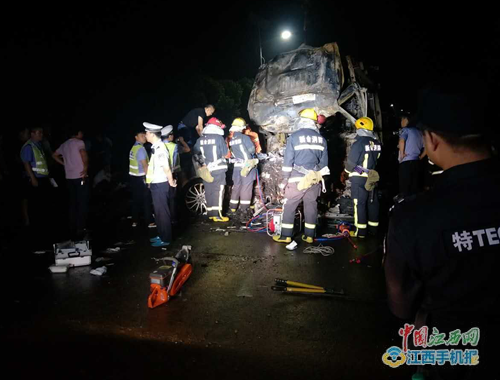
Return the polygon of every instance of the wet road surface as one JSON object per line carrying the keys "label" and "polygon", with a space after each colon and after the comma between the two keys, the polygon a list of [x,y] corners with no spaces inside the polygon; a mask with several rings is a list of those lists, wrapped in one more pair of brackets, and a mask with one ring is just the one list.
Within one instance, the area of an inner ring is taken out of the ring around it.
{"label": "wet road surface", "polygon": [[[17,232],[12,232],[9,252],[5,254],[2,290],[3,307],[1,327],[6,352],[3,361],[12,378],[25,379],[40,375],[61,378],[123,379],[160,377],[253,379],[281,377],[303,379],[391,379],[412,378],[409,368],[392,369],[382,364],[381,357],[391,345],[401,346],[398,330],[404,324],[391,315],[386,304],[385,286],[381,263],[382,256],[381,239],[372,237],[359,242],[357,251],[345,240],[328,243],[336,252],[330,257],[302,253],[307,244],[302,241],[296,251],[288,251],[264,233],[230,232],[228,236],[210,229],[217,227],[225,228],[225,224],[214,225],[201,218],[191,220],[177,234],[178,238],[167,251],[149,246],[148,240],[156,231],[130,227],[130,221],[123,217],[115,220],[103,218],[93,232],[93,265],[69,269],[67,274],[51,274],[47,268],[53,261],[53,254],[33,255],[16,248]],[[166,304],[154,309],[148,309],[149,274],[162,264],[153,259],[175,254],[184,245],[191,245],[194,271],[179,295]],[[271,290],[275,277],[344,290],[346,297],[285,294]],[[123,246],[120,252],[102,254],[104,249],[132,240],[134,244]],[[107,263],[107,273],[101,277],[90,275],[89,270]],[[369,253],[360,264],[350,263],[349,259]],[[97,257],[105,257],[107,261],[96,262]]]}

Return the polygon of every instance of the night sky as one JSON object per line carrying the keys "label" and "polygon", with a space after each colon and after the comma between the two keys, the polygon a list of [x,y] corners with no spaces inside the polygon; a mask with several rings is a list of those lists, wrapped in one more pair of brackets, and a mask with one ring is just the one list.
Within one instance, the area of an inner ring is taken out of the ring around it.
{"label": "night sky", "polygon": [[[261,26],[262,45],[265,58],[269,59],[280,52],[294,49],[304,42],[304,1],[268,1],[232,2],[176,3],[166,1],[136,0],[113,0],[96,3],[77,1],[59,3],[47,2],[17,2],[2,8],[3,63],[4,111],[4,128],[11,123],[39,123],[60,128],[77,123],[97,129],[117,130],[146,120],[160,124],[176,124],[189,109],[199,105],[183,103],[180,93],[185,91],[185,79],[195,74],[201,74],[220,79],[254,78],[259,65],[257,20]],[[336,41],[342,55],[350,54],[367,67],[378,68],[376,74],[381,86],[381,98],[383,110],[392,102],[409,110],[415,110],[418,89],[427,81],[451,70],[461,70],[471,63],[482,70],[487,80],[494,83],[498,76],[500,31],[498,16],[486,3],[476,2],[463,6],[456,2],[446,6],[437,1],[429,2],[374,1],[370,2],[313,0],[309,2],[306,40],[309,45],[317,46]],[[277,37],[283,28],[291,29],[295,36],[288,42],[283,42]]]}

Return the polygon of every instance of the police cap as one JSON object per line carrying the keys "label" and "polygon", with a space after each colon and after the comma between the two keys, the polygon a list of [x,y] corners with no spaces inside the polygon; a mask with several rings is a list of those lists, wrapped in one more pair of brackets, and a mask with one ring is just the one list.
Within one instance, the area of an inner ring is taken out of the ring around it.
{"label": "police cap", "polygon": [[146,131],[150,132],[157,133],[161,132],[162,128],[161,126],[146,122],[143,122],[143,126],[144,126]]}
{"label": "police cap", "polygon": [[168,136],[171,132],[172,134],[173,128],[173,126],[172,125],[168,125],[163,128],[162,128],[161,132],[161,136]]}

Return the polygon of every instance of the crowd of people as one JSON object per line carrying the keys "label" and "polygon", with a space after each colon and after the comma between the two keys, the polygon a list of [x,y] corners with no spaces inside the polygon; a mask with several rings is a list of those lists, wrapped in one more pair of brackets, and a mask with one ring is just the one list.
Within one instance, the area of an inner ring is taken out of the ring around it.
{"label": "crowd of people", "polygon": [[[459,90],[453,84],[429,87],[423,94],[418,113],[414,117],[402,116],[397,150],[399,166],[399,194],[395,197],[385,242],[384,263],[389,305],[395,316],[413,321],[417,329],[427,325],[440,330],[469,329],[471,322],[491,336],[482,335],[486,344],[494,342],[500,318],[496,305],[500,296],[494,272],[500,258],[500,183],[497,153],[491,139],[492,125],[485,120],[484,105],[470,96],[476,92]],[[258,138],[242,117],[234,119],[225,139],[225,124],[214,116],[215,106],[208,105],[190,111],[175,128],[171,125],[161,126],[146,122],[135,134],[129,157],[129,173],[132,196],[132,228],[144,225],[159,232],[150,242],[153,247],[166,247],[173,242],[172,226],[179,222],[177,189],[197,174],[204,182],[207,217],[214,222],[226,222],[238,215],[248,220],[252,215],[251,204],[258,163],[257,155],[261,150]],[[21,169],[17,176],[8,177],[17,184],[23,224],[32,228],[32,241],[38,244],[53,243],[46,218],[50,211],[49,192],[59,185],[52,174],[56,164],[62,166],[69,202],[69,238],[85,239],[89,210],[90,182],[99,173],[110,173],[112,142],[101,134],[86,144],[82,129],[72,129],[69,138],[53,151],[42,127],[20,129],[18,140],[21,145],[16,158]],[[314,243],[318,216],[317,199],[325,188],[324,177],[329,175],[328,144],[320,130],[325,118],[310,107],[299,112],[296,130],[288,137],[284,151],[281,188],[283,196],[281,233],[272,238],[279,243],[291,244],[294,234],[296,208],[303,202],[305,222],[302,240],[309,244]],[[377,232],[379,226],[378,163],[383,147],[374,130],[374,121],[367,116],[355,121],[356,136],[345,162],[343,181],[350,180],[354,210],[354,221],[350,236],[361,239]],[[223,202],[228,166],[233,164],[231,193],[228,216],[224,215]],[[2,153],[0,157],[0,180],[4,181],[12,166]],[[451,366],[442,370],[453,374],[471,370]],[[0,146],[5,152],[5,141],[1,136]],[[152,145],[146,150],[146,142]]]}

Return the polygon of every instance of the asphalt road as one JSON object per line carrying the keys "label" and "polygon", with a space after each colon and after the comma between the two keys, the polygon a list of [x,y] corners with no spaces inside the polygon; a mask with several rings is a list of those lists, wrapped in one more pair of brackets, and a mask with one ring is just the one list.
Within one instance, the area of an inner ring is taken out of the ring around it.
{"label": "asphalt road", "polygon": [[[402,344],[397,332],[403,323],[392,316],[387,308],[383,272],[381,268],[382,251],[380,238],[371,237],[360,242],[357,251],[345,240],[329,243],[336,251],[331,257],[302,253],[306,245],[302,241],[296,251],[288,251],[264,233],[240,232],[214,232],[213,227],[226,228],[225,224],[214,225],[202,218],[188,220],[176,233],[176,240],[166,252],[149,246],[148,240],[156,231],[145,229],[131,229],[126,210],[116,215],[100,214],[94,220],[92,265],[70,269],[66,274],[52,274],[47,268],[54,260],[53,254],[34,255],[24,249],[23,230],[4,231],[2,291],[3,307],[1,326],[5,350],[3,366],[19,380],[42,375],[54,378],[119,379],[181,376],[185,378],[262,378],[275,377],[321,379],[394,379],[411,378],[411,368],[390,369],[380,360],[388,347]],[[149,274],[162,263],[153,259],[175,254],[184,245],[192,246],[193,273],[179,295],[166,304],[153,309],[148,309]],[[346,297],[285,294],[271,290],[275,277],[344,290]],[[107,273],[101,277],[90,275],[89,270],[107,264]],[[131,241],[115,253],[101,253],[107,248]],[[360,264],[350,263],[350,259],[367,254]],[[95,262],[98,257],[104,257],[106,261]]]}

